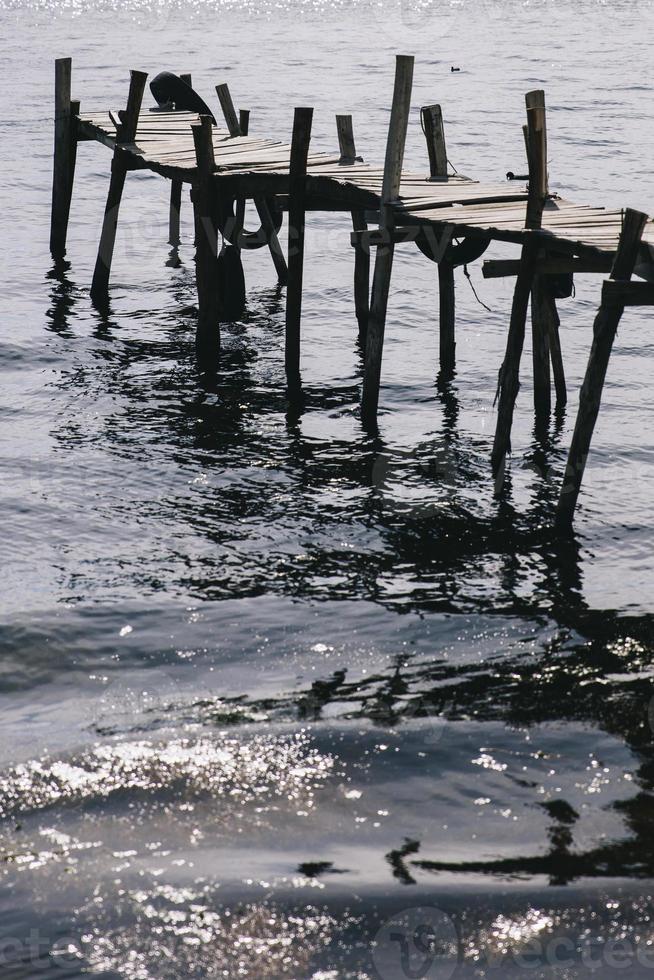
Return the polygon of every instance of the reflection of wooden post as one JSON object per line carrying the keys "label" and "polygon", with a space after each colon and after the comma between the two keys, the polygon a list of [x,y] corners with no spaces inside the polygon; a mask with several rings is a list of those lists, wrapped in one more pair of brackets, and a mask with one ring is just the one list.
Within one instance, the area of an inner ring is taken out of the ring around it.
{"label": "reflection of wooden post", "polygon": [[[180,242],[180,220],[182,185],[182,181],[172,179],[171,186],[169,216],[169,244],[175,246],[179,246]],[[187,73],[179,75],[180,79],[190,86],[192,85],[192,75]]]}
{"label": "reflection of wooden post", "polygon": [[377,248],[373,278],[370,313],[368,326],[362,398],[362,420],[365,426],[373,427],[376,423],[386,316],[394,251],[393,237],[394,223],[393,205],[399,193],[411,98],[414,58],[410,56],[396,56],[396,67],[393,100],[387,140],[380,210],[380,231],[387,234],[387,240]]}
{"label": "reflection of wooden post", "polygon": [[196,339],[196,348],[199,361],[210,366],[216,362],[220,344],[218,275],[217,262],[217,244],[218,234],[213,214],[213,175],[215,168],[211,116],[201,114],[199,122],[191,125],[195,149],[197,169],[192,191],[195,225],[196,253],[196,279],[198,298],[198,321]]}
{"label": "reflection of wooden post", "polygon": [[55,95],[54,150],[50,243],[50,251],[55,259],[61,258],[65,255],[67,234],[75,165],[77,133],[76,128],[76,117],[80,105],[76,102],[77,112],[74,112],[71,102],[71,85],[72,61],[69,57],[55,60]]}
{"label": "reflection of wooden post", "polygon": [[313,108],[295,108],[289,174],[288,231],[288,274],[285,345],[285,365],[288,385],[290,392],[298,392],[300,385],[300,340],[305,220],[306,183],[307,163],[313,114]]}
{"label": "reflection of wooden post", "polygon": [[110,183],[104,216],[100,242],[92,281],[91,294],[94,299],[102,299],[107,293],[115,242],[118,216],[127,169],[128,156],[120,147],[120,143],[130,143],[134,141],[147,74],[139,71],[131,71],[127,108],[119,113],[120,124],[117,129],[115,149],[112,161]]}
{"label": "reflection of wooden post", "polygon": [[[439,354],[440,368],[444,377],[451,376],[455,366],[455,291],[454,266],[444,258],[438,263],[439,295]],[[430,105],[421,108],[421,117],[427,145],[431,178],[447,178],[447,154],[441,105]]]}
{"label": "reflection of wooden post", "polygon": [[[556,527],[566,531],[571,526],[593,434],[599,411],[603,387],[614,340],[620,319],[624,310],[624,304],[619,298],[608,301],[603,294],[602,302],[595,320],[593,330],[593,340],[585,376],[580,395],[579,409],[556,514]],[[638,254],[642,233],[648,217],[644,214],[628,209],[625,213],[623,226],[610,278],[612,280],[627,281],[631,278]]]}
{"label": "reflection of wooden post", "polygon": [[[358,322],[360,343],[365,343],[369,312],[370,268],[370,254],[369,247],[363,245],[358,239],[354,247],[355,257],[354,280],[354,290],[355,312]],[[346,164],[354,163],[356,159],[356,150],[351,115],[336,115],[336,121],[341,163]],[[353,231],[367,231],[367,224],[364,211],[356,209],[351,212]]]}
{"label": "reflection of wooden post", "polygon": [[[492,456],[492,469],[500,487],[506,455],[510,450],[510,439],[514,408],[519,388],[519,368],[524,342],[526,319],[532,285],[537,266],[540,244],[530,236],[523,246],[514,293],[506,352],[500,372],[498,417]],[[528,148],[529,176],[529,190],[525,226],[529,229],[540,229],[543,209],[547,195],[547,167],[544,95],[540,93],[529,93],[526,98],[528,119],[526,141]]]}

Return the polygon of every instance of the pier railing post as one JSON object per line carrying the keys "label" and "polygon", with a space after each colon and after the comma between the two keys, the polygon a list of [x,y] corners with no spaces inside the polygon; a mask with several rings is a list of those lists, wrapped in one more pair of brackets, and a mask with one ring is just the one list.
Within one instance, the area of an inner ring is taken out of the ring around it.
{"label": "pier railing post", "polygon": [[[355,311],[358,324],[359,336],[359,342],[365,345],[369,314],[370,284],[370,252],[369,247],[365,247],[358,239],[355,245],[354,291]],[[353,128],[352,115],[336,115],[336,122],[339,144],[340,162],[345,165],[354,163],[357,158]],[[364,211],[356,209],[351,212],[353,231],[367,231],[367,223]]]}
{"label": "pier railing post", "polygon": [[132,142],[135,138],[147,73],[131,70],[130,75],[130,86],[126,110],[119,112],[120,124],[117,129],[114,153],[112,160],[110,184],[105,209],[99,248],[92,281],[91,294],[94,300],[103,300],[107,293],[113,256],[119,211],[127,170],[127,157],[119,145]]}
{"label": "pier railing post", "polygon": [[[266,239],[273,263],[280,283],[285,284],[288,278],[288,271],[268,202],[264,196],[255,196],[254,201]],[[249,124],[249,111],[242,110],[237,116],[229,88],[227,82],[216,86],[216,91],[227,127],[231,137],[244,136],[248,134]],[[236,226],[238,231],[242,228],[245,211],[245,201],[238,201]]]}
{"label": "pier railing post", "polygon": [[202,366],[215,367],[220,347],[219,307],[220,303],[217,260],[218,232],[214,215],[212,177],[215,167],[211,116],[201,114],[199,122],[191,124],[196,158],[196,175],[192,187],[192,196],[194,212],[196,251],[196,280],[198,299],[198,320],[196,336],[196,349],[198,360]]}
{"label": "pier railing post", "polygon": [[[501,489],[506,456],[511,446],[511,432],[514,408],[520,385],[519,378],[519,368],[524,342],[526,319],[531,291],[539,257],[540,243],[530,235],[522,248],[519,268],[513,298],[506,352],[500,371],[498,390],[498,416],[491,460],[497,489]],[[540,230],[543,211],[547,195],[547,167],[544,93],[529,93],[526,98],[528,119],[526,140],[529,168],[529,188],[525,224],[526,229]]]}
{"label": "pier railing post", "polygon": [[379,245],[376,252],[367,337],[361,411],[363,424],[367,427],[376,427],[385,325],[394,253],[393,233],[394,227],[393,205],[399,194],[410,107],[414,61],[413,56],[397,55],[393,100],[386,149],[380,209],[380,232],[387,232],[387,241]]}
{"label": "pier railing post", "polygon": [[[594,322],[592,344],[586,371],[580,394],[579,408],[562,487],[558,502],[555,521],[558,530],[567,531],[571,527],[599,409],[610,356],[618,326],[624,309],[624,303],[617,301],[608,302],[604,296]],[[641,238],[647,219],[647,215],[627,208],[612,270],[610,280],[630,281],[638,254]]]}
{"label": "pier railing post", "polygon": [[[450,377],[454,371],[456,342],[455,333],[455,282],[453,265],[444,258],[438,264],[439,296],[439,357],[440,369],[443,377]],[[421,107],[421,118],[426,140],[429,160],[430,178],[448,178],[447,153],[441,105],[435,104]]]}
{"label": "pier railing post", "polygon": [[74,174],[77,136],[75,122],[75,115],[71,102],[71,86],[72,64],[71,58],[64,58],[55,60],[55,104],[54,127],[54,152],[50,244],[50,250],[53,257],[58,260],[65,255],[67,234]]}
{"label": "pier railing post", "polygon": [[288,236],[288,275],[285,342],[285,366],[288,386],[290,394],[298,394],[300,387],[300,340],[305,224],[306,186],[307,163],[313,115],[313,108],[302,107],[295,108],[289,170]]}
{"label": "pier railing post", "polygon": [[[180,236],[180,220],[182,189],[182,181],[173,178],[171,183],[169,217],[169,244],[175,247],[179,246],[181,241]],[[179,76],[182,81],[191,86],[192,84],[192,75],[189,73],[184,73]]]}

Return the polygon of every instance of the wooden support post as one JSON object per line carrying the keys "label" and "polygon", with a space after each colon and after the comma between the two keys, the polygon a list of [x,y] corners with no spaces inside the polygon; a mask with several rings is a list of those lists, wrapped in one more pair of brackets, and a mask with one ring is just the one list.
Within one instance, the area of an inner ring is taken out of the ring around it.
{"label": "wooden support post", "polygon": [[[443,258],[438,265],[439,295],[439,357],[441,374],[444,379],[452,376],[455,366],[456,337],[455,332],[455,289],[454,266]],[[447,153],[442,112],[439,104],[421,107],[421,119],[427,146],[431,179],[447,178]]]}
{"label": "wooden support post", "polygon": [[[273,263],[277,273],[279,282],[285,284],[288,279],[288,270],[278,238],[268,203],[265,197],[257,196],[254,201],[266,238]],[[249,128],[249,111],[243,109],[238,117],[227,82],[215,87],[227,127],[231,137],[247,135],[247,131],[242,129],[241,120],[245,121],[246,127]],[[239,214],[244,215],[245,203],[238,202]]]}
{"label": "wooden support post", "polygon": [[[550,353],[550,334],[548,325],[551,314],[551,303],[547,295],[547,285],[540,275],[535,275],[532,283],[531,304],[533,382],[534,408],[537,416],[541,417],[549,414],[551,409]],[[533,157],[533,165],[530,165],[530,182],[533,169],[539,182],[540,210],[536,227],[540,227],[542,211],[542,207],[549,191],[547,165],[547,139],[544,91],[537,90],[526,94],[527,112],[536,111],[542,115],[542,126],[537,132],[534,146],[533,128],[527,126],[526,139],[528,158]]]}
{"label": "wooden support post", "polygon": [[192,190],[195,224],[196,254],[196,279],[198,298],[198,321],[196,337],[196,349],[199,362],[204,366],[214,367],[217,361],[220,345],[219,310],[220,299],[218,283],[217,252],[218,233],[214,217],[213,196],[214,192],[212,175],[215,169],[211,116],[201,114],[199,122],[191,125],[195,149],[197,170]]}
{"label": "wooden support post", "polygon": [[103,300],[107,293],[113,255],[118,217],[127,169],[127,154],[120,148],[120,144],[134,142],[147,74],[139,71],[131,71],[127,108],[119,113],[120,123],[116,136],[116,143],[111,166],[111,176],[100,241],[91,288],[91,295],[94,300]]}
{"label": "wooden support post", "polygon": [[556,407],[558,411],[567,404],[567,389],[559,333],[560,321],[555,300],[550,291],[547,291],[545,298],[549,308],[549,315],[547,321],[547,326],[549,337],[549,346],[556,397]]}
{"label": "wooden support post", "polygon": [[444,258],[438,265],[439,293],[439,362],[442,379],[451,378],[454,372],[456,362],[455,297],[455,285],[454,266]]}
{"label": "wooden support post", "polygon": [[290,393],[297,394],[300,388],[300,334],[305,225],[306,185],[307,161],[312,126],[313,108],[295,108],[289,171],[288,234],[288,275],[285,344],[285,366],[288,386]]}
{"label": "wooden support post", "polygon": [[[180,245],[180,220],[182,185],[182,181],[173,179],[171,183],[170,203],[169,212],[169,244],[176,247]],[[181,80],[191,86],[192,82],[192,78],[191,74],[187,73],[179,76]]]}
{"label": "wooden support post", "polygon": [[55,60],[55,104],[54,127],[54,152],[50,244],[50,250],[53,258],[60,259],[65,255],[67,234],[74,174],[77,133],[71,102],[71,85],[72,61],[69,57]]}
{"label": "wooden support post", "polygon": [[[354,292],[355,312],[358,324],[360,344],[365,345],[368,324],[370,287],[370,250],[358,239],[354,247],[355,256],[354,279]],[[351,115],[336,115],[337,131],[342,164],[353,163],[356,159],[356,150]],[[353,231],[364,231],[368,229],[364,210],[353,210],[351,214]]]}
{"label": "wooden support post", "polygon": [[[498,393],[499,402],[497,423],[491,461],[497,489],[501,489],[506,454],[510,451],[510,439],[514,408],[519,388],[519,368],[524,342],[526,319],[532,285],[537,266],[540,244],[531,236],[522,248],[519,270],[514,293],[506,352],[499,376]],[[547,194],[547,168],[544,94],[539,92],[527,94],[527,142],[530,179],[525,226],[535,230],[541,227],[542,214]]]}
{"label": "wooden support post", "polygon": [[549,414],[551,409],[550,348],[550,336],[549,323],[552,311],[552,300],[550,296],[546,278],[538,273],[533,278],[531,293],[532,348],[534,391],[534,406],[537,416],[541,417]]}
{"label": "wooden support post", "polygon": [[241,132],[243,136],[247,136],[249,132],[249,126],[250,110],[246,109],[239,109],[239,125]]}
{"label": "wooden support post", "polygon": [[[592,346],[581,392],[577,418],[563,483],[557,507],[555,523],[558,530],[567,531],[571,527],[592,438],[599,411],[603,387],[614,340],[625,305],[619,297],[609,302],[603,293],[602,302],[594,322]],[[645,214],[628,209],[625,213],[622,230],[610,279],[625,282],[630,279],[637,259],[641,238],[647,219]]]}
{"label": "wooden support post", "polygon": [[[391,239],[387,244],[380,245],[376,252],[366,346],[366,352],[362,398],[362,422],[367,427],[376,427],[385,325],[394,253],[394,245]],[[392,232],[394,225],[393,205],[399,194],[411,97],[414,60],[412,56],[398,55],[396,59],[396,67],[393,100],[386,149],[380,211],[380,230]]]}

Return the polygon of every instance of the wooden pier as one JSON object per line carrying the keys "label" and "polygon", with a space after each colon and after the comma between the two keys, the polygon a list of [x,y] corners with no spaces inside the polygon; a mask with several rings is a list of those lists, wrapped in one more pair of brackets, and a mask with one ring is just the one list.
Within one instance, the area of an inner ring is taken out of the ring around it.
{"label": "wooden pier", "polygon": [[[501,491],[510,437],[529,307],[531,311],[535,412],[544,417],[551,411],[551,382],[559,407],[567,398],[556,299],[568,294],[574,272],[595,273],[605,278],[576,423],[556,516],[557,529],[570,530],[597,416],[613,341],[625,307],[654,304],[654,222],[642,213],[568,202],[549,189],[545,98],[542,91],[527,92],[524,133],[529,179],[499,184],[448,173],[442,113],[438,104],[420,110],[429,159],[429,173],[406,172],[403,165],[412,89],[413,57],[398,55],[384,165],[365,163],[357,154],[350,115],[335,118],[339,149],[332,153],[310,152],[312,108],[296,108],[290,143],[249,132],[248,112],[237,114],[226,84],[215,87],[225,126],[215,126],[211,117],[182,111],[142,110],[147,75],[132,70],[126,109],[88,111],[71,99],[71,60],[56,61],[54,171],[50,247],[55,260],[64,257],[78,141],[96,140],[113,151],[106,207],[91,290],[93,301],[101,304],[107,297],[123,187],[129,170],[148,169],[171,181],[170,242],[178,243],[182,185],[190,184],[194,211],[198,302],[197,353],[202,365],[218,365],[221,320],[238,316],[237,280],[243,253],[255,248],[268,247],[278,280],[287,284],[285,363],[290,397],[301,393],[300,356],[305,214],[312,211],[343,211],[351,214],[354,255],[354,306],[365,357],[361,415],[365,427],[376,427],[385,326],[395,246],[409,243],[438,265],[440,296],[440,365],[443,376],[451,375],[455,361],[454,269],[480,258],[492,240],[510,242],[521,248],[518,259],[483,262],[485,277],[514,276],[516,283],[508,328],[506,352],[499,372],[497,424],[491,458],[497,493]],[[245,201],[253,201],[261,224],[255,231],[244,228]],[[288,264],[278,238],[284,212],[288,212]],[[227,256],[230,261],[231,276],[219,272]],[[630,283],[633,273],[648,281]],[[375,249],[371,284],[371,252]]]}

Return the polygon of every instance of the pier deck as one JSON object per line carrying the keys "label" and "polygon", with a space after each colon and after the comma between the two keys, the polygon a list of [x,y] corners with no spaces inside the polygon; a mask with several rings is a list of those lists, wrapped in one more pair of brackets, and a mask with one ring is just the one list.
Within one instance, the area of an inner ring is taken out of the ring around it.
{"label": "pier deck", "polygon": [[[453,225],[456,233],[521,244],[535,232],[525,225],[528,192],[513,183],[491,183],[459,175],[438,177],[403,171],[399,194],[393,208],[395,226]],[[212,128],[216,180],[233,196],[253,197],[259,194],[287,194],[291,144],[253,136],[230,136],[228,129]],[[134,169],[148,169],[170,179],[193,184],[198,170],[191,125],[200,121],[197,113],[145,111],[139,115],[134,141],[119,144]],[[382,195],[383,167],[360,161],[342,162],[340,153],[310,153],[307,158],[307,210],[379,210]],[[620,210],[570,202],[552,193],[544,204],[540,234],[549,238],[543,244],[556,251],[590,257],[598,253],[613,254],[617,249],[624,213]],[[117,112],[85,112],[78,117],[81,136],[101,142],[113,150],[117,144]],[[641,262],[654,266],[654,220],[649,219],[643,232]]]}
{"label": "pier deck", "polygon": [[[106,302],[123,186],[129,170],[148,169],[171,181],[169,241],[179,245],[179,215],[182,185],[190,183],[194,214],[198,308],[196,347],[203,368],[217,369],[221,319],[237,319],[246,301],[241,256],[247,249],[268,247],[280,282],[287,285],[285,359],[289,399],[301,399],[300,352],[305,219],[306,211],[343,211],[351,214],[354,255],[354,305],[365,356],[361,404],[361,423],[376,431],[385,325],[395,245],[412,242],[438,267],[440,375],[447,382],[455,368],[455,268],[479,258],[493,240],[520,245],[520,258],[484,261],[485,277],[512,276],[516,280],[503,360],[497,386],[497,422],[491,458],[496,494],[503,493],[505,465],[511,450],[511,430],[529,307],[531,311],[534,410],[541,419],[549,417],[553,386],[560,411],[568,400],[556,302],[573,294],[572,275],[592,272],[605,276],[573,438],[555,517],[557,531],[570,531],[597,416],[613,343],[623,311],[630,306],[654,306],[654,221],[642,212],[567,202],[549,188],[545,93],[539,90],[526,93],[527,124],[523,126],[528,175],[501,184],[449,173],[441,106],[423,106],[420,113],[430,162],[428,174],[409,172],[403,166],[413,78],[413,57],[398,55],[384,164],[375,166],[356,155],[351,116],[337,116],[338,152],[309,152],[313,109],[295,108],[291,143],[249,133],[249,112],[236,113],[227,85],[215,86],[226,127],[215,126],[211,116],[181,111],[141,110],[147,74],[132,70],[126,110],[87,110],[71,99],[71,59],[58,59],[55,74],[55,147],[50,248],[56,261],[64,257],[78,141],[97,140],[113,151],[110,181],[91,293],[94,303]],[[262,224],[257,232],[245,229],[246,201],[253,201]],[[284,210],[288,212],[288,265],[278,239]],[[631,283],[634,274],[648,281]]]}

